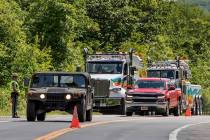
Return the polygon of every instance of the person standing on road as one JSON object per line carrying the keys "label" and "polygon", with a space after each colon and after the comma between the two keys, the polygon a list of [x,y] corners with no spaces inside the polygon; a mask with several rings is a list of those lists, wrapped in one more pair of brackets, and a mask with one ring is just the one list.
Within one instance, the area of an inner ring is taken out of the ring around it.
{"label": "person standing on road", "polygon": [[12,80],[10,84],[11,92],[12,107],[12,118],[19,118],[19,116],[17,114],[18,97],[20,93],[19,85],[17,81],[18,77],[18,74],[14,73],[12,75]]}

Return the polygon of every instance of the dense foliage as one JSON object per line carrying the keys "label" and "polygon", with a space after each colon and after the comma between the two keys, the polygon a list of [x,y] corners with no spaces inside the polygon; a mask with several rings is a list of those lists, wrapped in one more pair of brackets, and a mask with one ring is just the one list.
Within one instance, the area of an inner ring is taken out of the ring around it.
{"label": "dense foliage", "polygon": [[[136,52],[145,60],[149,57],[155,60],[173,59],[177,56],[181,56],[182,58],[191,60],[191,67],[193,76],[191,82],[201,84],[204,89],[206,105],[210,107],[210,80],[210,14],[202,10],[195,6],[185,4],[178,2],[168,2],[165,0],[0,0],[0,83],[4,88],[10,79],[11,72],[17,72],[20,76],[20,82],[23,77],[28,77],[35,71],[61,70],[64,71],[74,71],[77,65],[83,65],[82,48],[87,47],[92,51],[127,51],[130,47],[135,48]],[[1,91],[0,95],[4,95]]]}
{"label": "dense foliage", "polygon": [[190,4],[198,6],[205,9],[206,10],[210,11],[210,1],[208,0],[179,0],[179,1],[187,3],[185,4]]}

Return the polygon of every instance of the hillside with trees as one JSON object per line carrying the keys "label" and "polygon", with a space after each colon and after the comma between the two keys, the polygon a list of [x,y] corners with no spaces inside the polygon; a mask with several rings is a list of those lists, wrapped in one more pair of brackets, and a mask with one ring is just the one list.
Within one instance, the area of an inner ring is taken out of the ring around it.
{"label": "hillside with trees", "polygon": [[179,0],[180,2],[184,2],[184,3],[193,5],[198,6],[208,11],[210,11],[210,0]]}
{"label": "hillside with trees", "polygon": [[[189,59],[192,70],[192,82],[198,84],[202,85],[205,98],[205,107],[210,107],[210,17],[210,13],[206,12],[195,6],[176,2],[169,2],[162,0],[67,0],[0,0],[0,81],[1,85],[0,96],[0,110],[4,110],[4,106],[9,106],[9,99],[8,82],[10,81],[11,73],[15,72],[20,75],[20,85],[24,77],[30,77],[33,72],[38,71],[75,71],[77,65],[83,66],[82,49],[87,46],[93,52],[98,51],[102,52],[121,51],[126,51],[131,47],[135,49],[137,54],[146,61],[148,57],[155,61],[159,60],[174,59],[177,55],[184,59]],[[21,98],[24,99],[24,94]],[[22,108],[25,108],[23,103]]]}

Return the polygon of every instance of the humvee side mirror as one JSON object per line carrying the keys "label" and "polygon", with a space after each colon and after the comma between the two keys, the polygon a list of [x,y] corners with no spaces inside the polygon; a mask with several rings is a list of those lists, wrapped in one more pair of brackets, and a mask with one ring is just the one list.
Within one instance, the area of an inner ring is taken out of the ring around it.
{"label": "humvee side mirror", "polygon": [[24,87],[28,87],[30,83],[30,79],[28,78],[24,78]]}

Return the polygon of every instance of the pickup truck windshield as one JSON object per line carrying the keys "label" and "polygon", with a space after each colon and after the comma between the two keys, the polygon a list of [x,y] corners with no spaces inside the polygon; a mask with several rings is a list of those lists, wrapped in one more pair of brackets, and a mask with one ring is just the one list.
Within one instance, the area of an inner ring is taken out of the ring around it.
{"label": "pickup truck windshield", "polygon": [[80,75],[58,75],[42,74],[37,74],[39,75],[34,75],[32,79],[31,87],[33,88],[50,87],[56,87],[73,88],[84,88],[85,86],[85,77]]}
{"label": "pickup truck windshield", "polygon": [[136,88],[156,88],[165,89],[165,82],[163,81],[154,81],[150,80],[152,81],[146,80],[138,80],[136,83]]}
{"label": "pickup truck windshield", "polygon": [[122,72],[122,62],[89,62],[87,68],[89,73],[100,74],[121,74]]}
{"label": "pickup truck windshield", "polygon": [[147,75],[149,77],[165,78],[174,79],[175,77],[174,78],[175,73],[174,70],[148,70]]}

